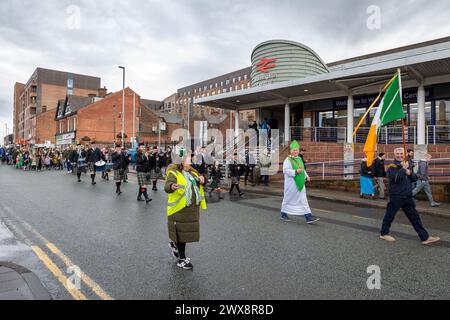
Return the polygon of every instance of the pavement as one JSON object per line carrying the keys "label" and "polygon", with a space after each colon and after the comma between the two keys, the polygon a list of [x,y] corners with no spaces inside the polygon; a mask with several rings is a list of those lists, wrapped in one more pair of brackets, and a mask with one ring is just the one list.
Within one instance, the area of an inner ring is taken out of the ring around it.
{"label": "pavement", "polygon": [[[33,254],[31,248],[18,240],[7,228],[4,224],[0,223],[0,300],[48,300],[52,299],[50,293],[43,285],[36,274],[23,266],[26,265],[30,267],[39,269],[39,263]],[[42,272],[40,275],[45,278]]]}
{"label": "pavement", "polygon": [[[187,253],[194,265],[194,270],[188,271],[178,268],[168,246],[166,206],[167,196],[163,191],[149,192],[154,200],[148,205],[136,201],[138,188],[136,178],[130,174],[130,183],[123,185],[123,195],[116,196],[113,181],[106,182],[97,177],[97,185],[92,186],[87,175],[82,177],[83,182],[77,184],[75,176],[55,171],[37,173],[18,171],[10,167],[0,166],[0,206],[1,220],[8,228],[16,240],[26,244],[22,247],[23,259],[14,259],[13,263],[24,266],[37,275],[53,299],[105,300],[110,299],[225,300],[334,299],[338,300],[363,299],[427,299],[438,300],[450,299],[450,220],[434,216],[422,216],[423,222],[430,234],[442,237],[440,244],[424,247],[404,215],[398,214],[391,233],[399,240],[393,245],[379,240],[379,229],[385,210],[372,207],[363,207],[311,198],[310,205],[321,220],[317,225],[307,225],[302,217],[294,217],[290,223],[280,221],[279,214],[282,198],[275,195],[247,193],[243,198],[225,195],[225,200],[208,199],[208,210],[201,214],[201,242],[187,245]],[[379,266],[381,274],[381,290],[370,290],[367,285],[371,266]],[[67,280],[73,279],[75,269],[80,284],[74,288],[67,287]],[[1,247],[0,256],[12,250]]]}
{"label": "pavement", "polygon": [[[387,200],[379,199],[376,200],[364,199],[353,193],[349,192],[326,189],[307,188],[307,193],[309,198],[330,201],[336,203],[350,204],[356,206],[386,209],[388,202]],[[431,207],[427,201],[416,201],[417,209],[420,213],[420,214],[446,218],[450,219],[450,203],[441,203],[441,206],[437,207]],[[243,187],[247,192],[254,193],[278,196],[282,196],[284,188],[283,181],[271,181],[268,187],[263,185],[255,186],[248,185]]]}

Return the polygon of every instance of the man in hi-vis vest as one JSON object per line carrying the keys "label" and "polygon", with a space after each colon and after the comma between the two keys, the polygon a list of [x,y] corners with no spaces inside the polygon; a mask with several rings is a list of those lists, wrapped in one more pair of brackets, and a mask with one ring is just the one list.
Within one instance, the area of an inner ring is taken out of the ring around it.
{"label": "man in hi-vis vest", "polygon": [[178,259],[178,267],[188,270],[194,269],[190,259],[185,256],[186,243],[199,242],[200,234],[199,214],[201,209],[206,210],[206,205],[205,196],[203,188],[207,180],[206,174],[200,175],[191,165],[192,156],[188,155],[184,155],[181,159],[181,165],[173,164],[167,168],[165,190],[168,195],[168,206],[167,210],[168,216],[168,226],[169,236],[171,241],[169,245],[171,246],[173,256]]}

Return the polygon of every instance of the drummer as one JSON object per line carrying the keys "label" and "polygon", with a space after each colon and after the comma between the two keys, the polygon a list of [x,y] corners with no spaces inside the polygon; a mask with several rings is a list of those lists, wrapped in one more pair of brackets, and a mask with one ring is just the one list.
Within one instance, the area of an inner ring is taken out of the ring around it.
{"label": "drummer", "polygon": [[86,171],[86,165],[85,160],[87,155],[83,148],[81,144],[77,144],[77,148],[76,149],[71,155],[70,159],[71,163],[75,164],[76,166],[77,181],[81,183],[81,174]]}
{"label": "drummer", "polygon": [[95,180],[96,174],[96,163],[101,161],[101,152],[99,148],[93,143],[91,146],[89,143],[88,147],[86,159],[87,166],[90,173],[91,179],[91,184],[94,185],[96,184]]}

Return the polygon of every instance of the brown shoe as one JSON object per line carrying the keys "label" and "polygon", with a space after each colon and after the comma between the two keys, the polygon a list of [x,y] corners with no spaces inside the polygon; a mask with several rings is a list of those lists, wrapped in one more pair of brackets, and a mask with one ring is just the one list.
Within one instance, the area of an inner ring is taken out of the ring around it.
{"label": "brown shoe", "polygon": [[429,245],[440,241],[441,239],[438,237],[429,237],[428,240],[422,242],[423,245]]}
{"label": "brown shoe", "polygon": [[396,239],[393,237],[389,235],[384,235],[386,236],[380,236],[380,239],[383,240],[387,241],[388,242],[396,242]]}

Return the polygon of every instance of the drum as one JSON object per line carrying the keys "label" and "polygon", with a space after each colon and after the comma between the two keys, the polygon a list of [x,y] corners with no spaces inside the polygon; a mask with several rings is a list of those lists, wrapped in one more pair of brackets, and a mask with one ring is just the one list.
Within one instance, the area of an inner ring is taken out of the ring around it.
{"label": "drum", "polygon": [[113,164],[110,162],[106,164],[106,170],[107,172],[111,172],[113,168]]}
{"label": "drum", "polygon": [[106,170],[106,162],[103,161],[99,161],[95,163],[95,171],[98,172],[102,172]]}

